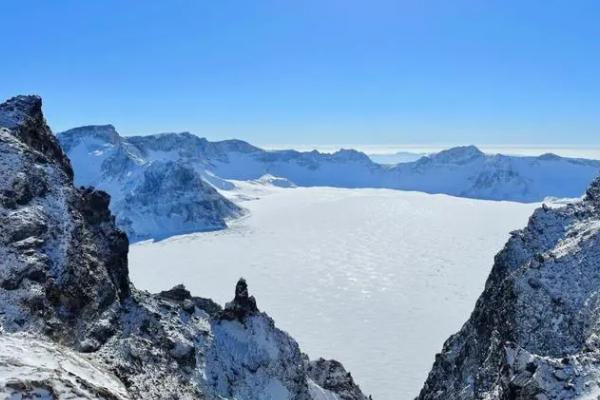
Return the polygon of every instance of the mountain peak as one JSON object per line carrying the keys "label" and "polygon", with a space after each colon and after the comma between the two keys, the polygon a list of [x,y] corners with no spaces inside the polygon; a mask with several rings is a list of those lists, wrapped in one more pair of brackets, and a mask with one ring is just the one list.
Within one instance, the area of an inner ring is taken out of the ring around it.
{"label": "mountain peak", "polygon": [[0,128],[5,128],[27,145],[58,163],[71,180],[73,177],[73,171],[70,162],[64,153],[50,129],[46,124],[42,111],[42,101],[41,97],[34,95],[21,95],[9,99],[0,105]]}
{"label": "mountain peak", "polygon": [[561,158],[560,156],[554,153],[549,152],[539,155],[538,158],[540,160],[560,160]]}
{"label": "mountain peak", "polygon": [[331,155],[335,158],[341,160],[364,161],[370,162],[369,157],[364,153],[354,149],[344,149],[342,148]]}
{"label": "mountain peak", "polygon": [[36,95],[21,95],[10,98],[0,105],[0,125],[10,128],[15,128],[23,124],[26,120],[31,119],[37,120],[42,119],[43,121],[42,108],[42,98]]}
{"label": "mountain peak", "polygon": [[113,125],[109,124],[105,124],[103,125],[90,125],[73,128],[57,134],[61,142],[67,151],[76,142],[84,138],[94,138],[112,144],[117,144],[121,141],[121,137]]}
{"label": "mountain peak", "polygon": [[439,162],[450,163],[456,163],[458,164],[465,163],[477,158],[484,157],[484,153],[475,146],[473,144],[468,146],[460,146],[441,151],[438,153],[431,155],[430,158],[434,160]]}

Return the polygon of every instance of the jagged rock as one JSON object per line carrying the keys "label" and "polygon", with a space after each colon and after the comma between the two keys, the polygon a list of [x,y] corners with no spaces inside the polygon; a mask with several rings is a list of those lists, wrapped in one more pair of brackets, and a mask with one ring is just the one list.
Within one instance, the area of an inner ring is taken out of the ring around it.
{"label": "jagged rock", "polygon": [[496,257],[490,276],[470,318],[458,333],[450,337],[439,354],[419,396],[421,400],[444,399],[569,399],[596,398],[600,393],[600,249],[600,214],[598,210],[600,179],[596,179],[589,188],[584,200],[556,208],[542,207],[533,213],[526,228],[513,234],[504,248]]}
{"label": "jagged rock", "polygon": [[241,321],[247,317],[258,312],[255,298],[249,295],[247,284],[245,278],[240,278],[236,284],[234,301],[226,304],[225,308],[219,315],[220,318],[228,320],[232,320],[236,319]]}
{"label": "jagged rock", "polygon": [[154,295],[136,289],[130,284],[127,266],[128,238],[115,225],[115,219],[109,211],[109,195],[91,188],[77,189],[73,186],[69,162],[61,152],[44,122],[38,97],[19,97],[0,107],[0,259],[0,395],[9,398],[66,398],[115,400],[134,399],[260,399],[321,400],[311,395],[315,389],[333,399],[337,394],[312,382],[303,356],[294,340],[276,327],[267,315],[258,311],[244,281],[238,282],[235,298],[228,312],[241,318],[223,319],[220,307],[210,300],[194,297],[182,286]]}
{"label": "jagged rock", "polygon": [[321,358],[317,360],[309,362],[308,371],[309,376],[315,383],[321,387],[337,394],[341,400],[362,399],[367,400],[367,397],[363,395],[359,387],[354,381],[351,374],[345,370],[342,364],[335,360],[326,360]]}
{"label": "jagged rock", "polygon": [[160,292],[159,296],[164,298],[174,300],[180,302],[182,302],[187,299],[191,299],[191,293],[187,290],[183,284],[179,284],[169,290]]}
{"label": "jagged rock", "polygon": [[190,292],[185,287],[182,283],[169,290],[160,292],[158,295],[162,298],[174,301],[180,304],[183,310],[191,314],[195,311],[195,307],[206,312],[209,316],[214,316],[222,310],[221,306],[209,299],[192,296]]}
{"label": "jagged rock", "polygon": [[33,197],[41,196],[48,190],[47,186],[47,182],[43,174],[38,168],[34,168],[27,177],[24,173],[17,174],[11,185],[12,189],[9,192],[13,198],[16,204],[21,205],[27,204]]}
{"label": "jagged rock", "polygon": [[[0,173],[0,189],[4,195],[11,194],[13,203],[1,208],[0,257],[3,261],[0,271],[0,285],[6,292],[0,291],[0,324],[5,332],[28,331],[57,334],[56,339],[75,348],[82,348],[85,342],[109,339],[104,335],[98,335],[94,328],[96,318],[114,313],[115,303],[128,295],[129,285],[127,266],[127,241],[125,236],[115,229],[110,219],[91,219],[88,210],[103,206],[88,200],[104,195],[91,191],[78,191],[72,185],[72,173],[70,165],[44,121],[39,97],[21,97],[10,100],[0,107],[0,122],[4,125],[0,131],[0,151],[3,155]],[[60,333],[55,328],[57,320],[61,327]],[[109,215],[104,204],[104,214]]]}
{"label": "jagged rock", "polygon": [[[8,100],[0,105],[0,127],[8,129],[24,143],[32,149],[38,151],[43,154],[51,160],[59,164],[66,175],[72,180],[73,173],[70,162],[63,152],[55,137],[52,134],[44,119],[42,111],[42,99],[38,96],[17,96]],[[44,159],[36,159],[40,162]]]}
{"label": "jagged rock", "polygon": [[192,301],[196,307],[206,312],[210,317],[216,317],[218,313],[222,311],[222,307],[210,299],[199,297],[193,296]]}
{"label": "jagged rock", "polygon": [[80,192],[82,197],[79,206],[83,216],[89,224],[98,224],[102,222],[109,222],[112,217],[108,207],[110,202],[110,196],[108,193],[94,190],[92,187],[82,188]]}

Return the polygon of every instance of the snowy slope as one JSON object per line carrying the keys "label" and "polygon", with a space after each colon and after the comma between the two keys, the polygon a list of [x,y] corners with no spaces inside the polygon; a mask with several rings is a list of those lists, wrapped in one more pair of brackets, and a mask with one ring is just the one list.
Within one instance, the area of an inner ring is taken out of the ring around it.
{"label": "snowy slope", "polygon": [[124,384],[114,375],[98,364],[94,363],[93,358],[60,345],[36,338],[29,335],[16,334],[12,335],[0,335],[0,397],[4,399],[19,399],[28,394],[33,398],[41,400],[68,399],[89,399],[124,400],[131,399]]}
{"label": "snowy slope", "polygon": [[[274,321],[258,308],[243,278],[237,282],[233,300],[222,307],[208,299],[193,296],[181,285],[154,295],[136,289],[129,281],[127,236],[117,228],[108,207],[109,195],[89,188],[75,188],[69,162],[43,119],[40,97],[18,96],[0,105],[0,319],[0,394],[11,399],[186,399],[311,400],[323,398],[367,400],[351,378],[334,387],[327,384],[348,372],[328,369],[334,362],[312,364],[289,335],[276,327]],[[201,263],[201,256],[193,262]]]}

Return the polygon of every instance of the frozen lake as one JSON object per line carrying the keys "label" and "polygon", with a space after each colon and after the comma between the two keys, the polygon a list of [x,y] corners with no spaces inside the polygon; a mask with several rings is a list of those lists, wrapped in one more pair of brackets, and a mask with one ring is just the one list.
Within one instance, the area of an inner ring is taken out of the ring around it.
{"label": "frozen lake", "polygon": [[336,358],[345,365],[366,394],[372,394],[376,400],[412,399],[417,395],[438,352],[447,337],[458,330],[469,315],[490,271],[494,256],[504,244],[510,231],[524,226],[535,205],[475,200],[401,191],[372,189],[296,188],[268,188],[246,184],[244,191],[250,199],[239,203],[251,211],[248,217],[234,223],[230,230],[180,236],[156,243],[146,242],[130,246],[130,267],[132,279],[138,288],[156,292],[184,282],[193,294],[212,298],[222,304],[232,299],[236,281],[241,276],[245,277],[260,309],[272,316],[278,326],[291,334],[310,357]]}

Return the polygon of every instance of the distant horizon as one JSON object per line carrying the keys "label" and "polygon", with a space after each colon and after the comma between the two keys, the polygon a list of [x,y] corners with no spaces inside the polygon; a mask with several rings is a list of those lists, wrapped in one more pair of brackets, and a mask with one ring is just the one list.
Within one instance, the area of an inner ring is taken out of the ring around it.
{"label": "distant horizon", "polygon": [[274,144],[267,144],[265,145],[250,143],[267,150],[278,150],[291,149],[299,151],[310,151],[315,150],[325,153],[331,153],[341,149],[352,149],[363,152],[368,155],[391,155],[404,152],[414,154],[430,154],[456,147],[475,146],[484,153],[489,154],[499,154],[521,156],[538,156],[543,154],[552,153],[563,157],[578,158],[600,159],[600,145],[593,146],[573,145],[521,145],[471,144],[396,144],[392,145],[378,144],[337,144],[319,145],[285,144],[280,145]]}
{"label": "distant horizon", "polygon": [[[600,159],[600,145],[558,144],[490,144],[468,143],[413,143],[395,144],[375,143],[371,144],[359,143],[332,144],[298,143],[256,143],[242,136],[234,137],[216,138],[202,135],[188,130],[178,131],[170,131],[128,135],[123,134],[118,128],[109,123],[74,126],[66,130],[88,126],[104,126],[109,125],[113,126],[119,135],[125,138],[135,136],[147,136],[161,134],[189,133],[200,138],[213,142],[231,140],[240,140],[265,150],[293,150],[305,152],[316,150],[322,153],[332,153],[344,149],[351,149],[359,151],[371,156],[387,156],[402,153],[421,155],[426,155],[457,147],[474,146],[486,154],[498,154],[520,156],[538,156],[543,154],[552,153],[563,157],[576,158]],[[63,132],[51,128],[55,134]]]}
{"label": "distant horizon", "polygon": [[[321,149],[366,148],[385,149],[385,154],[389,154],[389,149],[393,149],[397,148],[401,151],[405,149],[443,149],[447,148],[473,145],[479,148],[489,148],[493,149],[497,148],[508,149],[512,148],[519,149],[583,149],[587,148],[596,149],[600,149],[600,143],[596,144],[588,143],[508,143],[491,143],[478,144],[475,142],[440,142],[388,143],[374,143],[362,142],[341,144],[339,143],[312,143],[308,142],[304,143],[297,142],[297,143],[256,142],[242,134],[240,135],[227,135],[217,136],[209,134],[204,134],[190,129],[174,130],[158,130],[143,132],[124,133],[114,124],[110,122],[80,124],[76,124],[64,129],[57,129],[52,126],[51,121],[47,121],[51,129],[55,134],[69,130],[86,126],[105,126],[112,125],[121,137],[145,136],[174,133],[189,133],[199,137],[212,141],[241,140],[261,148],[277,150],[284,149],[306,150]],[[373,154],[379,153],[376,149]]]}

